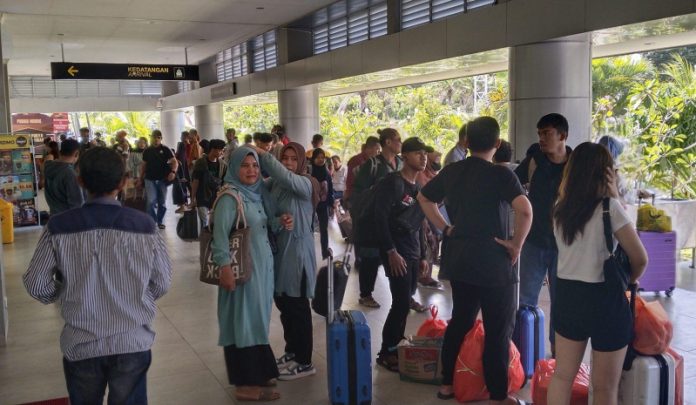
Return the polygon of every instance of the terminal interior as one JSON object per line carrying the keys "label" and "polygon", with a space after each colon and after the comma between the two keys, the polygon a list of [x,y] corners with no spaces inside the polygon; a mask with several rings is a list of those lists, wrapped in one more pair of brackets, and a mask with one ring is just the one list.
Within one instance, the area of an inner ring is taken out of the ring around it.
{"label": "terminal interior", "polygon": [[[696,0],[611,0],[330,0],[140,1],[104,0],[89,2],[74,0],[28,1],[0,0],[1,55],[0,133],[12,133],[12,114],[65,112],[76,118],[88,116],[84,113],[149,112],[155,116],[166,145],[174,147],[182,130],[195,126],[204,139],[224,139],[226,111],[245,106],[270,106],[293,140],[308,147],[312,134],[323,133],[320,99],[467,78],[474,87],[468,115],[482,111],[475,106],[502,80],[505,84],[506,138],[512,143],[515,161],[523,158],[527,147],[536,141],[535,121],[552,110],[564,114],[570,121],[570,147],[599,137],[592,125],[592,60],[696,46]],[[235,404],[234,389],[228,384],[222,350],[217,344],[217,289],[198,281],[198,243],[183,242],[174,231],[178,217],[168,196],[167,228],[163,233],[174,266],[172,288],[158,303],[152,366],[148,374],[148,397],[152,404]],[[0,284],[0,404],[18,404],[67,397],[58,341],[63,324],[57,305],[43,305],[30,298],[21,282],[41,232],[40,226],[15,228],[14,243],[2,245]],[[682,233],[675,291],[671,296],[642,292],[647,301],[658,300],[666,309],[674,325],[673,348],[684,357],[685,404],[696,404],[696,273],[693,256],[696,248],[696,213],[685,210],[673,221]],[[51,62],[142,64],[198,67],[199,80],[51,79]],[[313,313],[316,376],[279,384],[280,404],[327,404],[325,319]],[[373,364],[373,404],[438,404],[435,386],[410,383]],[[374,296],[383,308],[367,309],[358,305],[358,275],[352,271],[342,308],[365,311],[372,330],[372,352],[375,359],[381,340],[380,331],[391,301],[388,282],[381,271]],[[447,320],[451,312],[451,293],[447,282],[443,291],[419,289],[415,296],[425,305],[438,305],[440,317]],[[284,336],[276,308],[271,320],[271,347],[282,352]],[[347,247],[335,222],[330,223],[331,246],[339,259]],[[429,314],[410,312],[406,332],[414,334]],[[549,314],[548,290],[543,287],[540,306]],[[46,202],[38,192],[37,210],[47,210]],[[520,392],[521,398],[531,399],[528,384]],[[346,150],[357,151],[358,145],[346,145]]]}

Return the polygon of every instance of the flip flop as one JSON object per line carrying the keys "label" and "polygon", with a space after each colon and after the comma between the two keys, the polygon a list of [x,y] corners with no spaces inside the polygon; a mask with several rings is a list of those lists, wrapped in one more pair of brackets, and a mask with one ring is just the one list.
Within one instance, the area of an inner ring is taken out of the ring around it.
{"label": "flip flop", "polygon": [[449,394],[444,394],[439,391],[437,393],[437,398],[443,400],[449,400],[454,398],[455,396],[454,392],[453,392]]}
{"label": "flip flop", "polygon": [[269,387],[259,387],[259,391],[252,393],[241,393],[238,391],[235,392],[235,398],[240,401],[250,401],[263,402],[276,400],[280,398],[280,395],[281,394]]}
{"label": "flip flop", "polygon": [[533,405],[532,403],[528,403],[525,401],[518,398],[515,398],[515,399],[517,403],[517,405]]}

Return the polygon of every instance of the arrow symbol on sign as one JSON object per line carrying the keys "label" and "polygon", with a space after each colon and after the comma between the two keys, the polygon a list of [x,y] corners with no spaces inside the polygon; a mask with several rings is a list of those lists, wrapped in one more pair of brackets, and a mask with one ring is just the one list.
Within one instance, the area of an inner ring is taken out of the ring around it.
{"label": "arrow symbol on sign", "polygon": [[74,75],[80,71],[73,66],[72,66],[68,68],[67,72],[73,77],[76,76]]}

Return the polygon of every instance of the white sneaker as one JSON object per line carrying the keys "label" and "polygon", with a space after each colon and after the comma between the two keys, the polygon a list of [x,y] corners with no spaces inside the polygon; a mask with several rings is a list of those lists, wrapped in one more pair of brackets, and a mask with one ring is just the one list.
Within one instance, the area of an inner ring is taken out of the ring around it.
{"label": "white sneaker", "polygon": [[292,353],[283,353],[285,354],[276,359],[276,363],[279,370],[283,370],[285,369],[294,362],[292,361],[295,357],[296,356]]}
{"label": "white sneaker", "polygon": [[284,381],[289,381],[309,376],[316,374],[316,370],[311,363],[306,365],[300,364],[292,360],[289,365],[282,371],[280,373],[277,380]]}

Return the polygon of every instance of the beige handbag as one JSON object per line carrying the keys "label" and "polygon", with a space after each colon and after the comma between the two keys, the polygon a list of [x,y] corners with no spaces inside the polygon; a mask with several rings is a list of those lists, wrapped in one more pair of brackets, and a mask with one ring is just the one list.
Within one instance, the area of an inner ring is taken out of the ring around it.
{"label": "beige handbag", "polygon": [[229,244],[231,263],[230,265],[237,284],[243,284],[250,279],[252,274],[253,264],[251,252],[250,227],[249,229],[245,215],[243,202],[237,190],[229,186],[225,186],[218,193],[215,201],[209,215],[209,226],[203,229],[199,235],[200,247],[200,281],[208,284],[219,285],[220,271],[220,267],[214,262],[212,249],[213,237],[213,217],[214,211],[218,202],[223,195],[229,195],[234,197],[237,201],[237,217],[235,226],[229,236]]}

